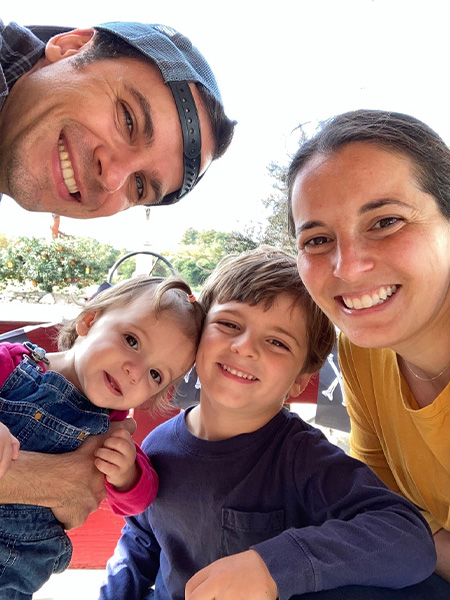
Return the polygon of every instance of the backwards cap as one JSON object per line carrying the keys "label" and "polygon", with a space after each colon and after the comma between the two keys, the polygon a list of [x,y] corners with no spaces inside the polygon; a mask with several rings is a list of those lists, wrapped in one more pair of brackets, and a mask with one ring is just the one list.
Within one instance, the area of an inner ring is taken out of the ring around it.
{"label": "backwards cap", "polygon": [[194,47],[188,38],[170,27],[158,24],[146,24],[134,22],[110,22],[95,26],[96,29],[110,32],[141,52],[145,57],[151,59],[159,69],[165,82],[170,88],[174,97],[180,121],[183,138],[183,154],[184,174],[181,189],[164,197],[160,205],[172,204],[176,202],[193,189],[199,179],[199,175],[201,160],[201,138],[200,123],[194,99],[187,82],[202,83],[221,105],[223,104],[218,86],[212,70],[201,53]]}

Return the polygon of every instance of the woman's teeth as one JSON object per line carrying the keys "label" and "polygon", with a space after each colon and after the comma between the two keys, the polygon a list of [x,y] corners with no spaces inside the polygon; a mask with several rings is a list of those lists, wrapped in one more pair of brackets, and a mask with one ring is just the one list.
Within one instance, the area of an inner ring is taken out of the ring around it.
{"label": "woman's teeth", "polygon": [[358,298],[350,298],[342,297],[344,303],[347,308],[359,310],[361,309],[373,307],[386,301],[386,299],[392,296],[397,290],[397,285],[382,287],[376,292],[371,294],[365,294]]}

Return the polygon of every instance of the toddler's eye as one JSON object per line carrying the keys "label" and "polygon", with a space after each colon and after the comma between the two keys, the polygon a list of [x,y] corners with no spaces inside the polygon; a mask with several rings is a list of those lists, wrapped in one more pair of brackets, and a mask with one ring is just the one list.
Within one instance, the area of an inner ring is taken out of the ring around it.
{"label": "toddler's eye", "polygon": [[150,374],[153,379],[159,384],[162,382],[162,378],[160,374],[157,370],[153,369],[150,369]]}
{"label": "toddler's eye", "polygon": [[127,334],[125,337],[126,341],[130,347],[135,348],[133,349],[137,348],[138,344],[138,343],[135,337],[131,335]]}

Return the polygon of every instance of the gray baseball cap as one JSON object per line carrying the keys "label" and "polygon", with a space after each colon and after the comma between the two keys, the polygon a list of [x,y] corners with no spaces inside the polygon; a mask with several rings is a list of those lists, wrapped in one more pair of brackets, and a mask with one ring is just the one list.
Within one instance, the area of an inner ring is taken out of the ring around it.
{"label": "gray baseball cap", "polygon": [[219,103],[223,104],[219,89],[212,70],[203,56],[187,37],[170,27],[160,24],[149,24],[117,21],[105,23],[95,26],[96,29],[110,32],[123,40],[154,62],[161,72],[164,82],[170,87],[176,104],[183,136],[183,145],[184,173],[182,186],[179,190],[164,197],[160,205],[173,204],[191,191],[198,181],[201,161],[201,138],[200,123],[194,99],[187,82],[202,83]]}

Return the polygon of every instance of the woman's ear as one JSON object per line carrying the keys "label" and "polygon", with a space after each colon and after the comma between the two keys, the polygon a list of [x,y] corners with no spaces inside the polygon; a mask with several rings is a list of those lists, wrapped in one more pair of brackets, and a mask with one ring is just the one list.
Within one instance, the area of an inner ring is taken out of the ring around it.
{"label": "woman's ear", "polygon": [[288,396],[294,398],[298,396],[306,387],[310,379],[311,375],[310,373],[303,373],[298,375],[290,389]]}
{"label": "woman's ear", "polygon": [[94,321],[97,315],[97,312],[87,313],[76,323],[76,331],[79,336],[86,336]]}
{"label": "woman's ear", "polygon": [[51,64],[68,57],[75,55],[91,41],[95,33],[95,29],[90,28],[88,29],[78,29],[63,33],[54,36],[47,42],[45,50],[45,57]]}

